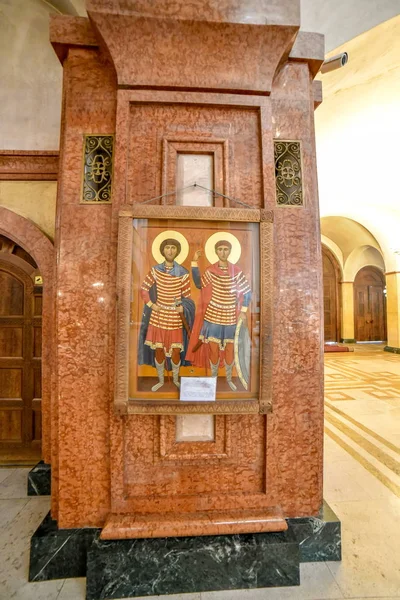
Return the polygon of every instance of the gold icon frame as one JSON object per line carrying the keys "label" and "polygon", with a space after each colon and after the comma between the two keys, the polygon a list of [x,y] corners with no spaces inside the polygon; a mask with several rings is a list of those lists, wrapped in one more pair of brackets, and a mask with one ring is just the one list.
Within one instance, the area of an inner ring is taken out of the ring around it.
{"label": "gold icon frame", "polygon": [[[155,415],[172,414],[266,414],[272,411],[272,338],[273,256],[273,212],[265,209],[211,207],[203,208],[184,206],[168,206],[133,204],[122,209],[119,214],[117,268],[117,301],[114,408],[117,414],[151,414]],[[260,294],[259,375],[258,398],[236,397],[232,399],[218,399],[212,402],[183,402],[174,398],[147,399],[129,396],[130,332],[130,313],[132,290],[132,255],[134,240],[133,219],[165,219],[167,231],[171,220],[204,221],[231,222],[255,223],[259,228],[259,259],[260,271],[259,276]]]}

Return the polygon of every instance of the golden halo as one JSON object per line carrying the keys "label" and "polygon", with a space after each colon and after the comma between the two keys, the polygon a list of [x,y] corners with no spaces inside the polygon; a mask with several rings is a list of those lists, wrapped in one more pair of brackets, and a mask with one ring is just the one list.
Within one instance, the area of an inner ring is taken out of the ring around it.
{"label": "golden halo", "polygon": [[241,254],[241,246],[239,241],[232,233],[226,232],[217,232],[209,237],[205,245],[205,254],[208,261],[212,264],[216,263],[219,259],[215,251],[215,245],[218,241],[223,240],[229,241],[232,245],[232,249],[228,261],[234,264],[236,264],[240,258]]}
{"label": "golden halo", "polygon": [[185,237],[180,233],[176,231],[171,230],[167,230],[157,235],[152,244],[152,254],[157,264],[159,264],[165,261],[165,257],[161,254],[160,250],[160,246],[163,241],[169,238],[175,239],[180,242],[181,246],[181,251],[175,260],[179,264],[183,263],[187,257],[189,252],[189,245]]}

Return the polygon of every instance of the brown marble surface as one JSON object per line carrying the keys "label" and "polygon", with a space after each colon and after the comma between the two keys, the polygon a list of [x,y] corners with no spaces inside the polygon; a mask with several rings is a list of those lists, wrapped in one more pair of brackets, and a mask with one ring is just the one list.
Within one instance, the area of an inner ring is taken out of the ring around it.
{"label": "brown marble surface", "polygon": [[323,95],[322,82],[318,80],[314,80],[313,83],[313,88],[314,108],[316,109],[322,103],[323,99]]}
{"label": "brown marble surface", "polygon": [[56,180],[58,173],[58,159],[59,155],[58,151],[39,151],[0,150],[0,180]]}
{"label": "brown marble surface", "polygon": [[119,0],[86,0],[86,7],[89,13],[93,11],[108,14],[122,14],[126,16],[139,16],[180,20],[218,22],[243,23],[261,25],[267,23],[277,25],[300,25],[300,0],[192,0],[188,2],[184,0],[175,0],[171,3],[164,0]]}
{"label": "brown marble surface", "polygon": [[150,88],[239,91],[246,93],[254,92],[267,94],[271,89],[273,76],[283,56],[289,54],[299,25],[287,25],[279,27],[270,24],[254,26],[246,23],[212,22],[206,21],[151,18],[146,16],[101,13],[89,8],[88,13],[98,35],[110,54],[117,73],[119,87],[141,87]]}
{"label": "brown marble surface", "polygon": [[[159,103],[138,104],[128,100],[135,97],[135,92],[126,92],[124,96],[126,107],[122,120],[126,118],[125,125],[127,140],[117,139],[117,152],[120,157],[123,151],[126,173],[122,180],[125,184],[123,192],[127,203],[140,202],[171,190],[171,183],[161,175],[158,157],[166,146],[164,168],[166,173],[169,169],[169,163],[172,159],[168,151],[168,142],[181,141],[190,144],[190,139],[207,144],[212,142],[224,144],[225,161],[229,170],[225,177],[224,194],[240,199],[251,207],[260,207],[262,200],[262,188],[261,173],[252,166],[260,163],[261,156],[260,141],[259,108],[246,107],[242,108],[226,106],[223,99],[219,98],[220,106],[204,106],[194,103],[190,97],[190,104],[182,105]],[[122,91],[119,95],[119,110],[122,110]],[[182,132],[182,126],[190,132],[190,136]],[[119,131],[122,126],[119,120],[117,126]],[[190,95],[184,94],[187,103]],[[165,202],[174,201],[173,197]]]}
{"label": "brown marble surface", "polygon": [[246,510],[228,511],[224,510],[211,512],[198,512],[194,515],[175,513],[163,515],[112,515],[107,521],[101,533],[100,539],[154,538],[161,537],[190,536],[223,535],[241,533],[256,533],[272,531],[287,531],[287,523],[279,509],[272,507],[268,510]]}
{"label": "brown marble surface", "polygon": [[[270,474],[274,498],[280,498],[284,512],[292,516],[315,514],[322,501],[323,402],[322,301],[322,276],[317,183],[313,118],[313,92],[307,65],[291,63],[285,65],[276,79],[271,99],[275,138],[300,140],[302,147],[304,207],[279,207],[274,210],[275,248],[275,291],[273,396],[274,400],[274,414],[268,421],[267,439],[268,443],[269,468],[280,465],[280,475]],[[275,198],[269,198],[268,205],[273,206]]]}
{"label": "brown marble surface", "polygon": [[96,526],[104,521],[110,505],[109,426],[111,393],[109,385],[110,351],[109,330],[112,322],[115,299],[112,283],[115,269],[111,264],[112,250],[110,240],[111,206],[106,205],[80,204],[83,162],[83,135],[89,133],[114,133],[116,97],[115,82],[113,71],[95,50],[72,47],[64,64],[64,85],[62,136],[60,152],[60,173],[57,206],[56,336],[57,352],[57,437],[54,447],[54,482],[52,510],[61,527],[87,526]]}
{"label": "brown marble surface", "polygon": [[293,46],[289,55],[289,60],[304,62],[308,63],[312,77],[315,77],[325,59],[325,44],[324,35],[316,33],[312,33],[299,31]]}
{"label": "brown marble surface", "polygon": [[[122,2],[126,15],[116,15],[114,1],[89,2],[89,13],[102,45],[90,49],[72,43],[64,63],[64,99],[57,221],[56,321],[57,339],[53,448],[54,464],[53,514],[61,527],[107,526],[104,536],[113,537],[202,534],[212,532],[232,533],[282,528],[281,514],[286,517],[317,515],[322,502],[322,414],[321,275],[319,225],[313,120],[314,99],[309,61],[300,50],[276,72],[278,62],[290,53],[298,26],[256,26],[234,22],[153,18],[153,14],[140,14],[142,2]],[[163,193],[169,164],[162,148],[169,139],[199,144],[224,143],[227,150],[224,190],[254,207],[264,207],[274,213],[273,358],[273,415],[225,416],[212,449],[200,451],[197,443],[186,445],[184,453],[165,451],[173,445],[175,423],[173,417],[116,415],[113,409],[117,221],[119,208]],[[84,133],[116,133],[113,200],[110,206],[80,205]],[[301,140],[302,147],[305,205],[301,207],[276,207],[273,138]],[[178,87],[187,91],[116,89],[121,86]],[[221,530],[211,515],[224,510],[228,529]],[[206,18],[215,3],[203,3]],[[116,69],[103,50],[106,43]],[[231,7],[240,5],[232,1],[218,5]],[[254,515],[259,516],[261,525],[254,525]],[[282,511],[276,520],[273,506]]]}
{"label": "brown marble surface", "polygon": [[186,455],[172,457],[164,456],[161,449],[175,433],[175,419],[132,415],[123,422],[122,471],[112,462],[113,479],[118,482],[123,493],[114,495],[112,502],[114,512],[133,512],[137,513],[150,512],[191,511],[233,509],[238,507],[255,506],[265,508],[271,504],[265,494],[266,483],[265,478],[265,421],[266,417],[257,415],[226,416],[224,424],[217,425],[217,440],[214,445],[218,446],[218,437],[225,447],[225,455],[214,457],[211,451],[208,456],[195,455],[199,444],[193,443],[191,453],[195,460],[189,460]]}
{"label": "brown marble surface", "polygon": [[51,15],[49,28],[50,40],[57,55],[62,64],[68,53],[68,48],[73,46],[90,47],[96,47],[99,43],[92,26],[87,18],[81,17],[62,15]]}

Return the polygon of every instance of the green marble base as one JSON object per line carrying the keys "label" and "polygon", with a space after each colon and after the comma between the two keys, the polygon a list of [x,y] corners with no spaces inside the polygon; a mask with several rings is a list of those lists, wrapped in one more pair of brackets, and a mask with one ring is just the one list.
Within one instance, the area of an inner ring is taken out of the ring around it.
{"label": "green marble base", "polygon": [[214,591],[290,586],[300,585],[299,563],[300,565],[299,545],[292,531],[287,532],[193,537],[120,540],[112,541],[95,539],[88,553],[86,600],[99,600]]}
{"label": "green marble base", "polygon": [[43,463],[45,461],[41,461],[28,473],[27,492],[27,496],[36,496],[51,495],[51,468],[50,464]]}
{"label": "green marble base", "polygon": [[32,537],[30,559],[30,581],[41,581],[72,577],[87,577],[87,600],[96,600],[222,590],[293,586],[300,583],[300,562],[336,561],[341,559],[341,534],[340,521],[325,503],[319,517],[288,518],[288,530],[284,532],[193,537],[117,540],[99,540],[100,529],[59,529],[56,522],[48,515]]}
{"label": "green marble base", "polygon": [[311,517],[288,519],[288,524],[299,544],[300,554],[300,562],[341,561],[341,523],[330,507],[325,501],[319,517]]}
{"label": "green marble base", "polygon": [[385,346],[384,349],[384,351],[393,353],[400,354],[400,348],[388,346]]}

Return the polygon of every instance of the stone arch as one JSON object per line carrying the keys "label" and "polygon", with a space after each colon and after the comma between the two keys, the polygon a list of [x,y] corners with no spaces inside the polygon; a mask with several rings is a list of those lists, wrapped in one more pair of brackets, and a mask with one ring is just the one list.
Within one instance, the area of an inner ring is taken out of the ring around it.
{"label": "stone arch", "polygon": [[0,206],[0,233],[14,241],[33,257],[43,278],[43,305],[42,328],[42,457],[46,463],[51,463],[51,407],[52,389],[51,382],[53,347],[53,279],[54,257],[54,246],[47,236],[32,222],[27,219],[4,207]]}
{"label": "stone arch", "polygon": [[336,243],[326,236],[321,234],[321,242],[322,246],[328,249],[332,253],[336,260],[340,268],[342,278],[343,274],[343,268],[344,260],[342,251]]}
{"label": "stone arch", "polygon": [[354,249],[346,259],[344,269],[344,278],[348,281],[354,281],[357,274],[361,269],[367,266],[374,267],[383,272],[385,272],[385,263],[381,252],[372,246],[368,245],[362,245]]}

